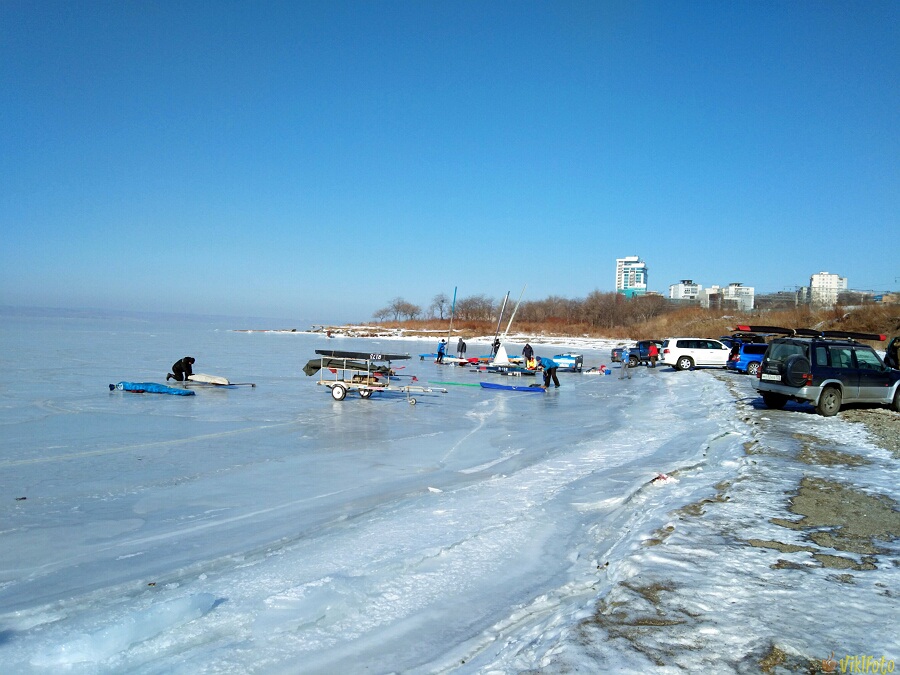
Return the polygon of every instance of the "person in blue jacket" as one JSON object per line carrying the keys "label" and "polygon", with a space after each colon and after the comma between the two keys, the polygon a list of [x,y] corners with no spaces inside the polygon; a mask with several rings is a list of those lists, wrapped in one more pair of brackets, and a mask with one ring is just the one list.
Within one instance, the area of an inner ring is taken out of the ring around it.
{"label": "person in blue jacket", "polygon": [[443,359],[446,352],[446,340],[442,339],[438,346],[436,363],[443,363]]}
{"label": "person in blue jacket", "polygon": [[539,368],[543,369],[544,377],[544,388],[548,388],[552,379],[557,389],[560,385],[556,372],[559,364],[551,359],[544,357],[534,356],[537,360]]}

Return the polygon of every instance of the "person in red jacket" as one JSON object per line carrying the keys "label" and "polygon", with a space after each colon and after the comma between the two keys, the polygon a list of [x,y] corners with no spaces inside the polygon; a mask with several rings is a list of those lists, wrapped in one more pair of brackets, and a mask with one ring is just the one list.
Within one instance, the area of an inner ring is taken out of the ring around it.
{"label": "person in red jacket", "polygon": [[650,363],[649,367],[655,368],[658,357],[659,352],[658,348],[656,344],[651,342],[648,348],[648,354]]}

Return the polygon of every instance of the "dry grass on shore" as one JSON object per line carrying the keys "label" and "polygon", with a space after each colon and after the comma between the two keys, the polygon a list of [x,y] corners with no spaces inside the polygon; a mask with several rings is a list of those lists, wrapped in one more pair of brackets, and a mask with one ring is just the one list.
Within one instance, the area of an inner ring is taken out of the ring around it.
{"label": "dry grass on shore", "polygon": [[[568,337],[579,336],[614,339],[662,339],[673,336],[698,337],[715,337],[727,334],[740,325],[764,325],[884,334],[889,338],[900,334],[900,305],[878,305],[874,304],[853,308],[837,307],[833,309],[814,311],[806,305],[784,310],[723,316],[720,312],[695,307],[679,309],[627,326],[599,329],[588,324],[553,318],[541,323],[515,322],[512,331],[518,334]],[[379,327],[403,329],[408,331],[440,333],[449,329],[449,320],[429,319],[379,323]],[[454,334],[466,338],[493,334],[497,328],[496,321],[455,321],[453,325]]]}

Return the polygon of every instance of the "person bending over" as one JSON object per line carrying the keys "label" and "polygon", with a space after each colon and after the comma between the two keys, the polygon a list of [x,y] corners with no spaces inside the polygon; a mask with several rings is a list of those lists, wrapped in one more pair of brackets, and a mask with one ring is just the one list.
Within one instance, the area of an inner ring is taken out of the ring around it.
{"label": "person bending over", "polygon": [[173,364],[172,369],[173,373],[168,373],[166,380],[173,379],[179,382],[186,381],[193,373],[192,366],[195,362],[194,357],[186,356]]}
{"label": "person bending over", "polygon": [[560,385],[557,375],[557,369],[559,364],[549,358],[536,356],[537,364],[543,369],[544,377],[544,389],[548,388],[552,379],[557,389]]}

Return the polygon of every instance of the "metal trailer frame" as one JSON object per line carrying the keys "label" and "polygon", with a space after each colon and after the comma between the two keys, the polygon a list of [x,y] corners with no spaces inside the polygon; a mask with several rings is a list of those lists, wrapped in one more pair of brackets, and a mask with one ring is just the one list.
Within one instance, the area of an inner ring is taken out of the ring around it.
{"label": "metal trailer frame", "polygon": [[[381,373],[372,368],[375,361],[384,361],[390,364],[390,359],[385,358],[380,354],[368,354],[360,353],[356,356],[331,356],[334,352],[322,354],[322,350],[316,350],[321,356],[320,361],[319,378],[316,384],[328,387],[334,400],[343,401],[349,391],[357,391],[362,399],[369,399],[373,392],[398,391],[406,394],[407,403],[414,405],[418,402],[412,393],[447,393],[448,389],[411,385],[390,385],[390,377],[394,375],[388,364],[388,373]],[[365,370],[356,364],[365,360]],[[326,378],[325,371],[334,376]],[[334,361],[341,361],[340,365],[335,365]],[[324,365],[327,358],[330,365]],[[384,378],[383,384],[379,378]]]}

